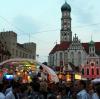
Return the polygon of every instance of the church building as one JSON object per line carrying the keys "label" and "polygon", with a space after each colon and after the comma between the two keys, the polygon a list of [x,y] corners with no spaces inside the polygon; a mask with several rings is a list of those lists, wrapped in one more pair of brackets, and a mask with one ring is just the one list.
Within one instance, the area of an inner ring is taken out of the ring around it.
{"label": "church building", "polygon": [[[61,19],[61,23],[60,38],[60,44],[56,44],[49,54],[48,59],[48,65],[51,66],[63,66],[61,67],[68,65],[70,63],[77,67],[81,67],[82,65],[82,70],[85,64],[86,66],[88,63],[88,67],[91,62],[91,65],[93,61],[94,65],[99,66],[99,70],[96,70],[100,72],[100,42],[93,42],[93,40],[90,41],[85,43],[80,41],[77,35],[75,34],[72,38],[71,22],[71,9],[70,5],[66,2],[62,5],[61,10],[62,15]],[[95,64],[94,62],[95,60]]]}

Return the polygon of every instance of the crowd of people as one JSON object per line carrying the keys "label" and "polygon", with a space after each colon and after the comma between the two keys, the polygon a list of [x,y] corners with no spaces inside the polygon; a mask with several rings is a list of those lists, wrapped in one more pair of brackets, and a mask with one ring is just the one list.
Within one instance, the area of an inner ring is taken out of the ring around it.
{"label": "crowd of people", "polygon": [[79,80],[69,83],[65,81],[59,81],[58,83],[50,82],[46,81],[48,80],[42,79],[37,79],[40,77],[36,76],[34,77],[33,78],[31,83],[21,83],[18,81],[13,80],[9,80],[3,79],[3,81],[0,85],[0,99],[100,99],[100,83],[95,84],[95,85],[90,82],[92,81],[87,81]]}
{"label": "crowd of people", "polygon": [[32,78],[32,82],[25,83],[25,82],[23,83],[19,80],[21,79],[9,79],[9,80],[4,77],[1,83],[0,84],[0,99],[100,99],[100,82],[96,83],[95,84],[88,80],[84,81],[85,80],[75,80],[70,82],[66,81],[60,79],[58,83],[57,81],[56,83],[51,81],[45,77],[43,76],[42,78],[43,69],[44,68],[40,67],[40,71],[35,75]]}

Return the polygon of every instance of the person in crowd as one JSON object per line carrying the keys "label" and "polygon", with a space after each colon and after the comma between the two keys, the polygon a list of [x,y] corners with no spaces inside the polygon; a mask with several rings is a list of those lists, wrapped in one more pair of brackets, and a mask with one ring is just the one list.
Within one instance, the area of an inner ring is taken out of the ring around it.
{"label": "person in crowd", "polygon": [[96,85],[96,91],[93,95],[91,99],[100,99],[100,83]]}
{"label": "person in crowd", "polygon": [[46,80],[41,79],[40,84],[40,91],[42,95],[43,93],[44,98],[47,99],[47,91],[48,85],[46,81]]}
{"label": "person in crowd", "polygon": [[44,99],[43,93],[42,95],[40,92],[40,82],[39,82],[37,77],[35,77],[34,79],[33,77],[33,82],[31,84],[33,90],[32,94],[31,99]]}
{"label": "person in crowd", "polygon": [[56,95],[51,95],[46,98],[48,99],[57,99]]}
{"label": "person in crowd", "polygon": [[94,93],[94,86],[90,81],[87,86],[87,90],[89,95],[89,98],[92,99],[92,97]]}
{"label": "person in crowd", "polygon": [[9,91],[6,95],[6,99],[20,99],[19,95],[20,91],[20,84],[17,82],[13,81],[12,86],[12,90]]}
{"label": "person in crowd", "polygon": [[20,99],[28,99],[28,88],[27,84],[22,84],[20,87]]}
{"label": "person in crowd", "polygon": [[5,99],[5,96],[3,92],[3,86],[4,88],[3,83],[1,83],[0,86],[0,99]]}
{"label": "person in crowd", "polygon": [[77,83],[78,87],[77,85],[79,92],[77,94],[77,99],[89,99],[89,95],[86,90],[86,82],[82,80],[79,80]]}

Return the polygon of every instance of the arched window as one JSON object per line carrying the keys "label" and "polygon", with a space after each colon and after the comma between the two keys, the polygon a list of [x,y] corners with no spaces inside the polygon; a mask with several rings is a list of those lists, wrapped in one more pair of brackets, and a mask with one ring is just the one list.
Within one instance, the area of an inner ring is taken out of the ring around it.
{"label": "arched window", "polygon": [[89,69],[87,69],[87,75],[89,75]]}
{"label": "arched window", "polygon": [[60,52],[60,61],[62,61],[63,57],[62,52]]}
{"label": "arched window", "polygon": [[81,64],[81,52],[78,52],[78,62],[80,66]]}
{"label": "arched window", "polygon": [[82,68],[82,75],[84,75],[84,68]]}
{"label": "arched window", "polygon": [[66,51],[64,54],[64,64],[66,65],[68,61],[68,55]]}
{"label": "arched window", "polygon": [[74,54],[75,53],[71,52],[71,61],[74,65]]}
{"label": "arched window", "polygon": [[94,69],[92,67],[92,75],[94,75]]}
{"label": "arched window", "polygon": [[97,75],[99,75],[99,68],[96,69]]}

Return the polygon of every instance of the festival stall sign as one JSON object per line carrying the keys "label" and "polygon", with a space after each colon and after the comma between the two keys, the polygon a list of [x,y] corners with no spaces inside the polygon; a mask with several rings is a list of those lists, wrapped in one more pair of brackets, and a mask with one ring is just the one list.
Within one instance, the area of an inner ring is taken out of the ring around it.
{"label": "festival stall sign", "polygon": [[77,80],[81,80],[82,79],[80,74],[75,74],[75,79]]}

